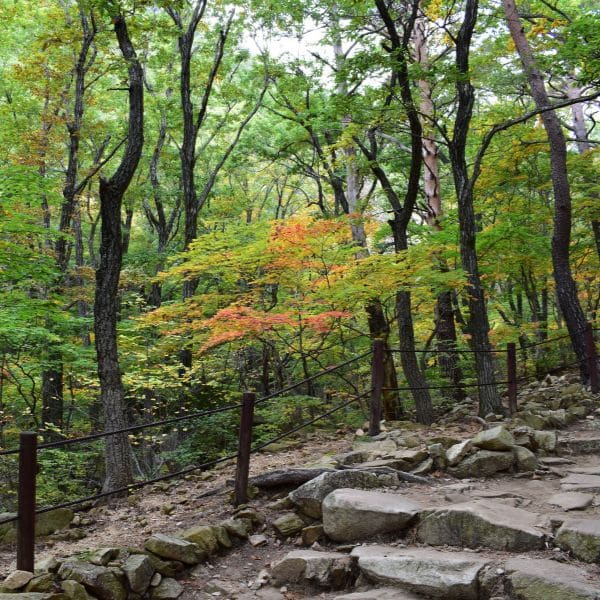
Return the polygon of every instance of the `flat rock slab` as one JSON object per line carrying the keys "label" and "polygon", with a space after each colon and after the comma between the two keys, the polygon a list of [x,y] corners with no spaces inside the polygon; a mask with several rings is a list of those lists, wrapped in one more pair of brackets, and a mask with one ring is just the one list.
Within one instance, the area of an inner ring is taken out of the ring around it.
{"label": "flat rock slab", "polygon": [[56,594],[47,594],[39,592],[26,592],[21,594],[14,593],[4,594],[0,594],[0,600],[50,600]]}
{"label": "flat rock slab", "polygon": [[476,600],[478,596],[478,577],[481,570],[487,565],[487,561],[470,554],[457,552],[445,553],[427,549],[401,549],[377,545],[356,547],[350,555],[357,558],[359,568],[367,578],[378,583],[397,586],[409,591],[428,596],[448,600]]}
{"label": "flat rock slab", "polygon": [[588,467],[570,467],[567,469],[569,473],[582,474],[592,475],[596,475],[600,476],[600,465],[596,466]]}
{"label": "flat rock slab", "polygon": [[600,581],[594,581],[588,577],[586,572],[574,566],[543,559],[532,559],[514,558],[506,562],[504,566],[508,583],[514,596],[522,600],[598,600],[600,596]]}
{"label": "flat rock slab", "polygon": [[423,596],[418,596],[414,593],[396,588],[377,588],[372,590],[357,592],[336,596],[333,600],[423,600]]}
{"label": "flat rock slab", "polygon": [[566,548],[572,552],[574,556],[586,562],[595,562],[600,560],[600,519],[579,519],[573,520],[569,519],[563,523],[556,534],[555,543]]}
{"label": "flat rock slab", "polygon": [[592,493],[596,493],[600,492],[600,475],[580,474],[573,473],[560,480],[561,488],[565,491],[578,491]]}
{"label": "flat rock slab", "polygon": [[312,518],[322,518],[322,503],[326,496],[335,490],[341,488],[364,489],[371,489],[398,485],[399,481],[396,475],[390,474],[377,474],[354,470],[327,472],[309,481],[290,493],[288,497],[293,504],[298,507],[300,511]]}
{"label": "flat rock slab", "polygon": [[323,524],[326,535],[335,541],[342,542],[364,539],[382,533],[402,530],[410,524],[421,508],[419,505],[399,494],[365,490],[341,489],[333,492],[327,496],[323,502]]}
{"label": "flat rock slab", "polygon": [[564,492],[555,494],[548,499],[546,503],[557,506],[566,511],[577,510],[584,510],[592,504],[595,495],[578,492]]}
{"label": "flat rock slab", "polygon": [[570,465],[575,464],[575,461],[571,459],[563,457],[548,456],[546,457],[541,457],[538,459],[541,465],[550,466],[566,465]]}
{"label": "flat rock slab", "polygon": [[546,532],[537,526],[539,515],[503,504],[499,502],[476,500],[474,501],[452,505],[421,514],[421,519],[417,530],[418,540],[431,545],[446,545],[475,548],[484,547],[498,550],[521,551],[540,549],[544,547]]}
{"label": "flat rock slab", "polygon": [[272,565],[271,576],[276,585],[291,583],[309,582],[324,587],[339,589],[349,586],[354,581],[356,574],[354,563],[349,555],[335,552],[322,552],[311,550],[297,550],[289,553],[283,558]]}

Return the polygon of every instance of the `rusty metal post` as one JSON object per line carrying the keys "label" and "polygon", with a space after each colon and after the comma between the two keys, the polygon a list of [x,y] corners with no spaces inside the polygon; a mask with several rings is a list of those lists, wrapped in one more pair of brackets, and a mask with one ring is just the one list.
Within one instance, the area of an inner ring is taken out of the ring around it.
{"label": "rusty metal post", "polygon": [[507,343],[507,370],[508,392],[508,397],[509,411],[512,416],[517,410],[517,372],[516,351],[516,347],[515,343]]}
{"label": "rusty metal post", "polygon": [[255,394],[247,392],[243,394],[242,402],[238,452],[235,485],[234,503],[237,506],[248,501],[248,497],[247,493],[252,435],[252,430],[254,411]]}
{"label": "rusty metal post", "polygon": [[595,394],[600,392],[600,376],[598,368],[598,355],[596,349],[592,324],[588,322],[586,325],[585,336],[586,353],[588,360],[588,364],[589,380],[591,392]]}
{"label": "rusty metal post", "polygon": [[383,340],[376,338],[373,342],[372,364],[371,383],[372,387],[371,396],[370,417],[369,436],[377,436],[380,432],[381,408],[382,391],[384,380],[384,354],[385,350]]}
{"label": "rusty metal post", "polygon": [[20,432],[19,462],[18,509],[17,534],[17,570],[33,572],[34,568],[35,524],[36,491],[37,455],[37,434],[33,432]]}

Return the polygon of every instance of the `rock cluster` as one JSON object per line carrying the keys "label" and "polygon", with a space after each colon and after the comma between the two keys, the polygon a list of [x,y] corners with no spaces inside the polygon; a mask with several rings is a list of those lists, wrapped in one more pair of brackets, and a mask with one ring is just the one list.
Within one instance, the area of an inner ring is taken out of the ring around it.
{"label": "rock cluster", "polygon": [[157,532],[145,541],[143,548],[100,548],[92,551],[83,558],[79,556],[60,560],[51,557],[36,564],[34,573],[15,570],[0,585],[0,600],[176,600],[183,592],[183,587],[175,578],[189,568],[207,559],[209,555],[231,547],[237,542],[249,538],[253,528],[252,517],[258,518],[254,511],[241,509],[233,518],[216,525],[203,525],[191,528],[174,537]]}

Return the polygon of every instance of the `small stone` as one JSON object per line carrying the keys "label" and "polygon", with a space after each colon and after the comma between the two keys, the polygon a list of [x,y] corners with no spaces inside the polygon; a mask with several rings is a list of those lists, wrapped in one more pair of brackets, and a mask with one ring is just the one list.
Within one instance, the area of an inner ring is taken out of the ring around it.
{"label": "small stone", "polygon": [[111,561],[118,557],[119,553],[119,548],[100,548],[95,550],[89,558],[89,562],[95,565],[105,566]]}
{"label": "small stone", "polygon": [[249,541],[252,546],[257,547],[265,545],[267,545],[268,541],[267,537],[264,535],[260,534],[257,534],[249,536]]}
{"label": "small stone", "polygon": [[302,543],[306,546],[311,546],[320,539],[321,539],[324,533],[323,526],[321,525],[312,525],[303,528],[301,535],[302,539]]}
{"label": "small stone", "polygon": [[473,446],[473,443],[471,439],[467,439],[463,441],[450,447],[446,452],[446,458],[448,465],[453,466],[457,465],[464,458],[469,454]]}
{"label": "small stone", "polygon": [[61,587],[63,591],[69,600],[89,600],[90,597],[83,585],[74,580],[66,580],[61,582]]}
{"label": "small stone", "polygon": [[156,588],[152,588],[151,595],[152,600],[175,600],[183,593],[184,589],[182,585],[174,579],[164,578]]}
{"label": "small stone", "polygon": [[157,572],[158,573],[154,573],[150,582],[150,587],[156,587],[160,584],[162,580],[162,576],[161,574]]}
{"label": "small stone", "polygon": [[274,528],[282,537],[289,537],[301,531],[305,527],[305,523],[296,513],[289,513],[279,516],[273,523]]}
{"label": "small stone", "polygon": [[226,529],[227,533],[231,536],[237,537],[241,539],[247,539],[249,535],[252,531],[252,522],[250,519],[241,518],[237,518],[233,519],[229,519],[220,523]]}
{"label": "small stone", "polygon": [[179,561],[188,564],[197,564],[206,558],[207,554],[197,544],[181,539],[157,533],[151,536],[145,543],[145,548],[162,558]]}

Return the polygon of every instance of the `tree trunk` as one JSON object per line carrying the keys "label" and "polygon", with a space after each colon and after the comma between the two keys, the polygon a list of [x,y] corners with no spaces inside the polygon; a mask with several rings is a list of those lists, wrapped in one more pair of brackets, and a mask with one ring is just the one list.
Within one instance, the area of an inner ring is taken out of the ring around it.
{"label": "tree trunk", "polygon": [[[576,103],[571,106],[573,129],[577,140],[576,145],[580,154],[583,154],[591,150],[592,146],[585,123],[584,111],[582,103]],[[600,257],[600,220],[596,219],[592,219],[591,223],[594,240],[598,257]],[[574,99],[581,97],[581,89],[576,86],[572,82],[568,82],[566,86],[566,93],[569,98]],[[590,196],[594,199],[597,204],[600,203],[600,196],[596,192],[591,192]]]}
{"label": "tree trunk", "polygon": [[[48,359],[51,363],[51,367],[44,369],[42,376],[42,387],[41,391],[42,407],[42,421],[44,429],[44,437],[45,441],[53,441],[62,438],[60,433],[54,431],[54,427],[58,428],[62,428],[63,424],[63,410],[64,406],[63,387],[63,371],[62,356],[60,352],[54,352],[49,355]],[[53,428],[47,428],[50,424]]]}
{"label": "tree trunk", "polygon": [[[103,406],[105,431],[110,432],[127,426],[126,407],[119,363],[117,342],[118,288],[123,256],[121,222],[121,210],[123,196],[129,185],[139,162],[143,146],[143,72],[130,39],[123,15],[113,17],[114,29],[122,55],[128,65],[129,91],[129,117],[127,143],[120,165],[109,180],[101,176],[99,193],[100,197],[101,232],[100,263],[96,273],[96,287],[94,307],[94,325],[101,401]],[[126,433],[106,437],[106,478],[102,489],[109,491],[125,486],[131,481],[132,469],[129,441]]]}
{"label": "tree trunk", "polygon": [[452,138],[449,144],[450,157],[453,169],[454,184],[457,198],[460,233],[460,249],[462,266],[467,276],[467,293],[469,312],[469,318],[467,329],[471,337],[471,345],[475,352],[475,362],[477,374],[480,416],[503,412],[500,396],[497,391],[493,357],[489,340],[489,323],[484,293],[479,273],[476,249],[476,223],[473,202],[473,182],[469,179],[466,157],[466,147],[474,101],[474,90],[469,79],[469,65],[470,45],[473,31],[477,18],[478,0],[467,0],[463,22],[456,39],[456,55],[458,104]]}
{"label": "tree trunk", "polygon": [[[576,285],[572,275],[570,263],[571,209],[571,199],[567,163],[567,149],[566,142],[558,116],[554,110],[546,110],[540,114],[546,132],[550,148],[551,175],[554,195],[554,207],[552,249],[553,274],[555,282],[558,302],[568,330],[572,346],[579,361],[581,375],[584,382],[589,380],[587,353],[584,336],[586,320],[578,298]],[[542,75],[538,68],[520,20],[514,0],[503,0],[503,5],[507,20],[509,30],[524,69],[536,107],[540,110],[551,105]]]}
{"label": "tree trunk", "polygon": [[[426,219],[429,226],[436,230],[441,230],[440,219],[443,214],[439,168],[439,151],[431,124],[435,116],[431,85],[425,77],[417,81],[420,92],[419,110],[422,116],[423,138],[422,144],[424,169],[423,184],[427,207]],[[459,355],[455,352],[457,345],[456,329],[452,304],[452,294],[448,291],[440,294],[437,299],[435,313],[435,334],[438,341],[437,347],[441,372],[456,386],[451,393],[458,402],[466,396],[462,385],[462,372]],[[415,59],[424,72],[429,68],[429,61],[427,41],[427,19],[422,15],[416,20],[413,37]],[[440,257],[437,262],[441,271],[449,271],[445,261]],[[422,11],[423,1],[420,5]]]}
{"label": "tree trunk", "polygon": [[[383,307],[379,298],[373,298],[365,307],[370,338],[383,340],[384,348],[384,379],[382,397],[383,418],[387,420],[395,420],[404,415],[399,393],[396,389],[398,385],[396,369],[393,357],[389,347],[389,340],[390,328]],[[336,192],[336,202],[351,218],[350,226],[352,239],[357,247],[356,258],[363,258],[369,256],[366,232],[362,218],[363,210],[360,204],[360,180],[355,145],[345,145],[343,149],[346,165],[346,190],[341,189]],[[337,34],[334,40],[333,50],[338,72],[343,72],[344,67],[347,60],[347,55],[343,50],[341,37]],[[338,94],[345,98],[349,96],[347,81],[341,77],[337,87]],[[330,177],[330,184],[335,191],[339,182],[338,178]],[[351,121],[351,115],[343,118],[342,126],[346,127]],[[338,19],[336,14],[332,14],[332,19],[337,27]],[[340,191],[345,200],[338,198]]]}

